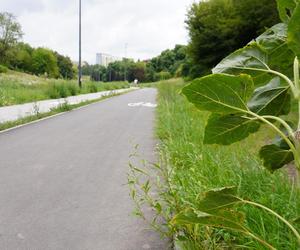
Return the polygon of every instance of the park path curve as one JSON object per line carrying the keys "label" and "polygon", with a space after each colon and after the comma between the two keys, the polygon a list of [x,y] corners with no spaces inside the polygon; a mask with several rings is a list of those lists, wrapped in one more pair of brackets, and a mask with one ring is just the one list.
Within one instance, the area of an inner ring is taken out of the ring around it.
{"label": "park path curve", "polygon": [[142,89],[102,101],[71,112],[6,132],[0,134],[0,249],[5,250],[135,250],[152,249],[163,250],[167,249],[167,243],[161,239],[159,235],[154,232],[146,230],[147,226],[142,220],[131,216],[133,206],[129,196],[129,191],[126,185],[128,168],[129,156],[134,150],[135,145],[139,144],[139,152],[142,158],[151,161],[155,160],[154,150],[155,142],[153,134],[155,108],[143,106],[130,107],[127,103],[155,103],[156,89]]}

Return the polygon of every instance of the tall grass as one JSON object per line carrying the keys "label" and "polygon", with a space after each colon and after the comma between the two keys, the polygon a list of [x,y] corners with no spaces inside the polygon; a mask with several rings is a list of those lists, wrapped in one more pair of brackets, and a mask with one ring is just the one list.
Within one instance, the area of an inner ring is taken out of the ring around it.
{"label": "tall grass", "polygon": [[111,83],[95,82],[84,81],[82,90],[79,88],[77,82],[74,80],[63,80],[45,79],[32,76],[24,75],[12,75],[0,74],[0,106],[4,106],[36,101],[50,99],[64,98],[66,97],[80,94],[93,93],[101,91],[125,88],[129,88],[129,84],[125,82],[115,82]]}
{"label": "tall grass", "polygon": [[[157,212],[166,219],[166,225],[163,230],[175,235],[178,243],[184,249],[266,249],[261,244],[238,233],[227,230],[204,227],[198,225],[192,226],[173,226],[170,222],[172,216],[188,207],[197,208],[197,199],[200,194],[213,188],[218,188],[226,186],[237,186],[239,196],[263,204],[277,212],[290,221],[300,216],[300,191],[288,177],[286,169],[272,174],[264,169],[257,155],[257,151],[261,144],[269,140],[271,133],[265,128],[259,133],[242,142],[226,147],[213,145],[207,146],[202,144],[204,129],[208,115],[207,113],[198,111],[179,94],[180,90],[183,86],[183,81],[176,81],[159,84],[157,135],[160,141],[159,149],[161,157],[160,169],[164,176],[165,185],[160,185],[160,197],[149,203],[155,210],[158,203],[166,209]],[[287,227],[272,216],[261,210],[246,205],[238,209],[246,214],[247,226],[257,235],[278,249],[300,249],[297,241]],[[299,225],[294,225],[300,229]]]}

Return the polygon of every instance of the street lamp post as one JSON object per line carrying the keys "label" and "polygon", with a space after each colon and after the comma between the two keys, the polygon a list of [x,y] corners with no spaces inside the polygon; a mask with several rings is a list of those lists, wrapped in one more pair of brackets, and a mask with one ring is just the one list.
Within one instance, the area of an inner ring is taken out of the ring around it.
{"label": "street lamp post", "polygon": [[127,59],[126,61],[127,55],[127,51],[128,43],[125,43],[125,51],[124,66],[124,79],[125,83],[127,80],[127,72],[126,65]]}
{"label": "street lamp post", "polygon": [[78,82],[80,89],[82,86],[82,75],[81,58],[81,0],[79,0],[79,55],[78,72]]}

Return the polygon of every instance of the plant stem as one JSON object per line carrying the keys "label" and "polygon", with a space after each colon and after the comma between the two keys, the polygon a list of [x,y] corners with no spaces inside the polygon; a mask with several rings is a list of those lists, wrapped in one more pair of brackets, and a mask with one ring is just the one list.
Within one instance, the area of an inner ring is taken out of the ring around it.
{"label": "plant stem", "polygon": [[296,237],[300,245],[300,235],[296,229],[285,219],[281,216],[272,210],[265,206],[251,201],[240,199],[242,203],[249,204],[260,208],[267,211],[276,217],[284,223],[289,227]]}
{"label": "plant stem", "polygon": [[300,99],[299,97],[298,104],[298,124],[297,131],[300,131]]}
{"label": "plant stem", "polygon": [[294,77],[295,87],[298,92],[298,96],[297,100],[298,99],[300,98],[300,85],[299,70],[299,62],[297,57],[295,57],[294,64]]}
{"label": "plant stem", "polygon": [[290,140],[282,131],[269,121],[262,116],[259,115],[251,111],[248,111],[249,114],[260,120],[271,127],[272,128],[284,139],[289,146],[293,153],[296,159],[296,155],[298,154],[296,149],[294,145]]}
{"label": "plant stem", "polygon": [[294,64],[294,77],[295,87],[297,92],[296,99],[298,103],[298,124],[295,136],[295,139],[294,139],[296,147],[296,151],[298,152],[296,158],[296,163],[299,170],[300,168],[300,141],[299,137],[300,129],[300,86],[299,67],[299,61],[297,57],[295,57]]}
{"label": "plant stem", "polygon": [[249,232],[247,232],[248,235],[256,240],[265,246],[272,250],[276,250],[276,248],[275,248],[271,245],[265,241],[261,239],[255,235]]}
{"label": "plant stem", "polygon": [[297,92],[299,92],[293,82],[285,75],[279,72],[272,70],[269,71],[269,72],[278,76],[288,83],[291,88],[291,90],[295,98],[298,98],[299,93]]}
{"label": "plant stem", "polygon": [[282,119],[278,117],[274,116],[270,116],[266,115],[267,116],[262,116],[263,118],[268,119],[272,119],[276,121],[277,121],[284,126],[287,131],[289,136],[293,138],[294,141],[295,138],[293,137],[295,137],[293,129],[289,126],[287,122],[286,122]]}
{"label": "plant stem", "polygon": [[278,76],[284,80],[289,85],[294,96],[296,98],[298,93],[296,92],[298,92],[293,82],[285,75],[277,71],[276,71],[269,69],[250,68],[248,67],[235,67],[233,68],[240,69],[244,69],[248,70],[264,72],[269,74],[273,74]]}
{"label": "plant stem", "polygon": [[298,114],[299,112],[298,119],[298,124],[297,131],[299,131],[300,129],[300,85],[299,68],[299,61],[297,57],[295,57],[294,64],[294,77],[295,87],[298,94],[296,98],[296,99],[298,102]]}

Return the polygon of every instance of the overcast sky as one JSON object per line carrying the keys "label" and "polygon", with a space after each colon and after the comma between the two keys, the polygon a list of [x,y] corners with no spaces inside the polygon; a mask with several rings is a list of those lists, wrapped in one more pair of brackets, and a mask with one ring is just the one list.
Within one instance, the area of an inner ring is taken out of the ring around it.
{"label": "overcast sky", "polygon": [[[158,55],[162,50],[174,47],[175,44],[186,44],[188,39],[187,33],[184,22],[188,8],[194,0],[82,0],[83,8],[83,53],[83,59],[91,63],[95,63],[95,53],[100,52],[108,53],[122,58],[125,54],[125,44],[128,43],[127,56],[136,59],[146,59]],[[24,34],[23,40],[35,47],[41,46],[50,48],[55,50],[62,54],[70,56],[73,60],[77,60],[78,42],[78,0],[0,0],[0,12],[5,11],[15,14],[22,27]]]}

